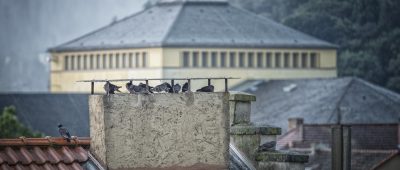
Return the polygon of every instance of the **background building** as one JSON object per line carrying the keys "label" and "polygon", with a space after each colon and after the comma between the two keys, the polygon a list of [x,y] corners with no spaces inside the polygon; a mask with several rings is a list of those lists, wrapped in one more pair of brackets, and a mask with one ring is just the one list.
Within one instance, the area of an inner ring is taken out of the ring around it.
{"label": "background building", "polygon": [[[239,77],[243,79],[273,79],[316,77],[337,77],[336,60],[336,46],[279,24],[271,20],[232,6],[227,1],[191,1],[161,1],[152,7],[104,27],[69,42],[50,49],[52,57],[51,70],[51,92],[88,91],[87,86],[75,83],[75,81],[85,79],[151,78],[188,77],[206,77],[229,76]],[[222,89],[222,83],[214,82],[218,89]],[[230,85],[235,85],[242,80],[232,81]],[[101,84],[95,88],[101,90]],[[202,83],[196,83],[199,87]]]}

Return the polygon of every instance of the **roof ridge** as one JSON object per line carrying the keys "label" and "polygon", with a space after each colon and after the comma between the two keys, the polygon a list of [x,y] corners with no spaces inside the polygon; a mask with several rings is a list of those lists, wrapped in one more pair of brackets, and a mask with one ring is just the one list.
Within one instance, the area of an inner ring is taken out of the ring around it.
{"label": "roof ridge", "polygon": [[23,137],[11,139],[0,139],[0,146],[49,146],[53,145],[64,146],[88,145],[90,145],[90,137],[77,137],[73,136],[71,142],[67,142],[63,137],[55,137],[35,138],[27,138]]}
{"label": "roof ridge", "polygon": [[184,5],[183,4],[179,4],[180,6],[180,7],[179,11],[177,15],[174,19],[174,20],[169,27],[166,34],[165,35],[162,39],[161,42],[161,46],[163,46],[165,42],[168,38],[170,35],[172,31],[172,29],[175,25],[175,24],[180,17],[181,17],[182,11],[184,7]]}
{"label": "roof ridge", "polygon": [[[144,9],[138,12],[127,16],[113,23],[108,24],[101,27],[85,34],[76,38],[61,44],[54,47],[48,49],[47,51],[50,52],[56,52],[59,50],[55,50],[58,48],[66,45],[71,43],[82,39],[94,34],[98,32],[106,29],[112,26],[120,23],[138,15],[143,13],[148,9]],[[154,6],[153,6],[149,8],[150,9],[156,7]]]}
{"label": "roof ridge", "polygon": [[[347,85],[346,85],[344,90],[342,94],[341,93],[340,97],[335,106],[335,110],[334,108],[333,111],[332,116],[335,115],[335,111],[336,112],[337,122],[335,123],[340,124],[341,124],[341,115],[340,106],[342,102],[342,101],[351,85],[353,84],[354,78],[351,78]],[[329,120],[334,117],[331,117],[327,120]]]}
{"label": "roof ridge", "polygon": [[390,96],[384,94],[382,93],[387,93],[394,96],[398,97],[400,100],[400,95],[388,89],[383,88],[374,84],[364,80],[357,77],[354,78],[354,79],[361,83],[365,85],[369,88],[373,90],[378,94],[390,100],[395,103],[399,103],[400,105],[400,102],[397,101]]}

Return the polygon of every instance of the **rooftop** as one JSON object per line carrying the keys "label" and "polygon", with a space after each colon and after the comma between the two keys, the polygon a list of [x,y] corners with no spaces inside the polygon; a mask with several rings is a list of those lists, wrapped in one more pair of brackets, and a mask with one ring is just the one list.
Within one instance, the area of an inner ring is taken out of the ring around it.
{"label": "rooftop", "polygon": [[48,138],[31,138],[9,139],[0,139],[0,169],[71,169],[81,169],[85,166],[92,166],[87,164],[89,158],[88,150],[90,143],[90,138],[75,138],[69,143],[62,138],[46,137]]}
{"label": "rooftop", "polygon": [[63,52],[68,51],[91,50],[133,48],[164,47],[222,47],[233,48],[237,47],[260,48],[337,48],[337,46],[322,40],[313,37],[285,26],[267,18],[262,17],[250,12],[230,5],[227,1],[175,0],[165,0],[158,3],[150,8],[137,13],[123,19],[75,39],[55,47],[48,50],[51,52]]}
{"label": "rooftop", "polygon": [[252,110],[251,121],[257,124],[268,124],[274,126],[281,127],[285,132],[288,126],[288,118],[298,117],[303,118],[305,124],[334,124],[338,123],[345,124],[388,124],[397,123],[400,116],[400,95],[396,93],[373,84],[358,78],[348,77],[344,78],[331,78],[309,79],[279,80],[274,80],[266,81],[258,80],[248,81],[232,89],[235,90],[242,90],[256,95],[257,99],[252,105]]}

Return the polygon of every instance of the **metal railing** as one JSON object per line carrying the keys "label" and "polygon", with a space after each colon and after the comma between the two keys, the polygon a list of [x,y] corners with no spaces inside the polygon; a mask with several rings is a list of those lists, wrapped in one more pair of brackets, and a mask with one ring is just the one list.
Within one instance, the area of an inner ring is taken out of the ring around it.
{"label": "metal railing", "polygon": [[208,82],[208,86],[212,85],[211,84],[211,80],[224,80],[225,90],[225,92],[228,92],[228,80],[233,79],[239,79],[241,78],[229,77],[198,77],[194,78],[151,78],[145,79],[147,78],[133,79],[114,79],[106,80],[108,79],[102,80],[94,80],[96,79],[90,80],[80,80],[76,82],[91,83],[91,94],[94,94],[94,84],[97,83],[116,82],[134,82],[136,81],[145,82],[146,86],[146,89],[149,90],[149,81],[157,81],[155,80],[162,81],[171,81],[171,85],[174,85],[174,81],[177,80],[184,80],[188,82],[188,91],[191,91],[191,85],[192,81],[197,80],[207,80]]}

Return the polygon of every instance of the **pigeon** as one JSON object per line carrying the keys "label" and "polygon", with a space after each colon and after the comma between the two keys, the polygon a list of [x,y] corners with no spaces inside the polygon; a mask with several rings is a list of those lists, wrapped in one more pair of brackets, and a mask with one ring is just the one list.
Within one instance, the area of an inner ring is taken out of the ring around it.
{"label": "pigeon", "polygon": [[130,94],[145,93],[147,93],[146,90],[147,89],[140,86],[141,85],[137,86],[133,84],[131,83],[133,82],[128,82],[126,85],[127,90],[131,93]]}
{"label": "pigeon", "polygon": [[213,85],[210,85],[203,87],[195,91],[200,92],[214,92],[214,86]]}
{"label": "pigeon", "polygon": [[167,92],[172,93],[174,92],[173,88],[169,83],[165,82],[164,84],[166,85],[168,89]]}
{"label": "pigeon", "polygon": [[170,87],[169,89],[170,84],[169,86],[169,84],[165,82],[166,83],[163,83],[159,85],[158,84],[155,88],[154,86],[154,91],[159,93],[164,91],[165,92],[169,92]]}
{"label": "pigeon", "polygon": [[[146,88],[146,84],[141,83],[140,82],[138,86],[142,87],[145,91]],[[153,93],[153,91],[154,87],[150,86],[148,86],[150,94],[151,93]]]}
{"label": "pigeon", "polygon": [[58,124],[58,129],[61,136],[68,142],[70,142],[71,138],[71,136],[67,129],[63,127],[63,126],[62,124]]}
{"label": "pigeon", "polygon": [[269,141],[271,142],[267,142],[258,147],[258,152],[267,151],[271,151],[275,150],[276,142],[277,141]]}
{"label": "pigeon", "polygon": [[181,91],[181,86],[179,84],[175,84],[173,87],[173,92],[175,93],[179,93],[180,89]]}
{"label": "pigeon", "polygon": [[122,92],[119,90],[121,87],[122,86],[117,86],[113,84],[111,84],[108,80],[104,86],[104,91],[105,89],[106,93],[111,94],[115,94],[115,91]]}
{"label": "pigeon", "polygon": [[184,83],[184,85],[182,87],[182,92],[187,92],[189,90],[188,86],[188,82]]}

